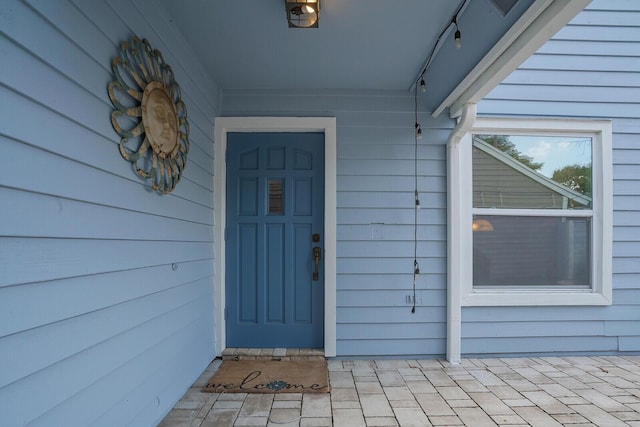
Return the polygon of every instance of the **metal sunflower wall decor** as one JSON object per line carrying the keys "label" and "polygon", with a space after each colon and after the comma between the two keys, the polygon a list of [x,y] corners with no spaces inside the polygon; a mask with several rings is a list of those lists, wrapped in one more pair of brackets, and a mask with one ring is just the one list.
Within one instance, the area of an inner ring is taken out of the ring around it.
{"label": "metal sunflower wall decor", "polygon": [[189,150],[189,127],[187,119],[187,109],[181,98],[181,92],[170,66],[166,64],[160,52],[152,48],[148,41],[134,36],[131,41],[123,41],[120,54],[112,60],[113,81],[108,84],[108,94],[115,109],[111,113],[112,126],[120,137],[119,149],[123,158],[132,163],[138,175],[149,180],[153,189],[163,194],[173,191],[180,180],[187,163],[187,157]]}

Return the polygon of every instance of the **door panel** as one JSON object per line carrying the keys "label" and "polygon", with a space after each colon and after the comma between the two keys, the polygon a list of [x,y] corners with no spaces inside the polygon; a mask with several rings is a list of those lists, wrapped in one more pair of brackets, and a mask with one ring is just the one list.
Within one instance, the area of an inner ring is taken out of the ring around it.
{"label": "door panel", "polygon": [[[320,133],[230,133],[227,140],[227,176],[226,307],[227,347],[299,347],[322,348],[324,341],[324,293],[323,262],[321,258],[318,264],[319,280],[314,280],[313,247],[322,247],[324,204],[324,135]],[[311,240],[315,233],[321,237],[317,243]]]}

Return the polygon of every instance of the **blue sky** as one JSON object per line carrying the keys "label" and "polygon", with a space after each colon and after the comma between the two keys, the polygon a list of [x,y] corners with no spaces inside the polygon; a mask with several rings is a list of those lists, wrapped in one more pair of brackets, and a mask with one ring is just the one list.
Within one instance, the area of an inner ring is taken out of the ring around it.
{"label": "blue sky", "polygon": [[511,135],[509,138],[520,152],[533,158],[535,162],[544,163],[543,167],[538,171],[550,178],[555,170],[560,169],[566,166],[575,164],[586,165],[592,162],[591,139],[583,137],[530,136],[519,136]]}

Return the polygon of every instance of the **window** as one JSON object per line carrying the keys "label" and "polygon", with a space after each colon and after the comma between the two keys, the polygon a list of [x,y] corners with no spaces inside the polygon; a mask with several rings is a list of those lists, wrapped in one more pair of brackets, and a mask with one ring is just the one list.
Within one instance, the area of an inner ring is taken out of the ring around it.
{"label": "window", "polygon": [[461,141],[457,154],[461,172],[458,195],[460,211],[452,214],[452,226],[460,225],[460,244],[460,260],[455,260],[462,268],[462,305],[605,305],[611,302],[611,124],[603,121],[553,120],[478,119],[474,127]]}

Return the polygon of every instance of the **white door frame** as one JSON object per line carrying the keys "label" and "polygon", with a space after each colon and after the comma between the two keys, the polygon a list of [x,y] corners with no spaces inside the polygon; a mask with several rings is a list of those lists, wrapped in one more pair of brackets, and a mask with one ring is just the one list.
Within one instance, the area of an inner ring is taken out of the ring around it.
{"label": "white door frame", "polygon": [[331,117],[217,117],[215,121],[214,168],[214,234],[215,238],[214,283],[214,315],[215,347],[216,355],[220,356],[226,345],[225,298],[225,269],[226,189],[226,160],[227,134],[231,132],[324,132],[325,167],[324,236],[324,352],[326,357],[336,357],[336,280],[337,184],[336,119]]}

